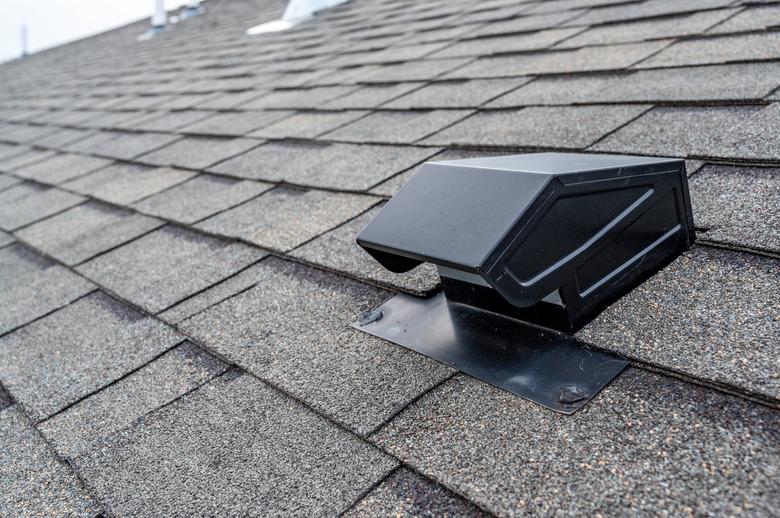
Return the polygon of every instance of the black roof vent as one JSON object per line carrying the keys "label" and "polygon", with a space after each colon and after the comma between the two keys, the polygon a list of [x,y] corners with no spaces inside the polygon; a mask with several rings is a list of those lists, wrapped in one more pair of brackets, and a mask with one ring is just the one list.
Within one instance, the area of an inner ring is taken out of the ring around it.
{"label": "black roof vent", "polygon": [[358,236],[357,242],[386,268],[394,272],[405,272],[424,262],[437,264],[447,298],[561,330],[572,331],[587,322],[604,306],[671,261],[692,244],[694,234],[684,161],[678,159],[609,155],[541,153],[425,163]]}
{"label": "black roof vent", "polygon": [[405,272],[426,261],[438,265],[444,292],[427,299],[398,294],[353,324],[356,328],[434,358],[482,380],[560,412],[571,413],[582,407],[628,364],[626,360],[608,352],[594,349],[570,336],[528,324],[570,332],[587,322],[605,305],[678,256],[693,242],[694,236],[684,161],[672,159],[603,155],[546,153],[426,163],[357,237],[357,242],[390,271]]}

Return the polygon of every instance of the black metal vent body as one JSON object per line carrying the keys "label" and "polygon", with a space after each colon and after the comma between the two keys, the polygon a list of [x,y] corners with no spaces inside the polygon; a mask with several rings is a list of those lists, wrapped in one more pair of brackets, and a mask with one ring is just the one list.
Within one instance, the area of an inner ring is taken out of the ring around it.
{"label": "black metal vent body", "polygon": [[559,329],[573,331],[598,312],[601,308],[674,259],[694,242],[694,233],[684,160],[612,155],[541,153],[425,163],[358,236],[357,242],[391,272],[405,272],[426,261],[439,265],[446,298]]}

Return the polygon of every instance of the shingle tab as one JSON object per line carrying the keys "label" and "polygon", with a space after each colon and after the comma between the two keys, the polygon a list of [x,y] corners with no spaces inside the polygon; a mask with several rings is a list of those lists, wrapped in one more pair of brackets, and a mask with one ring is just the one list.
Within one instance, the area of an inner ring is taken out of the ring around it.
{"label": "shingle tab", "polygon": [[325,138],[329,139],[356,142],[388,143],[409,144],[416,142],[468,116],[473,112],[469,110],[434,110],[432,111],[376,112],[351,124],[326,134]]}
{"label": "shingle tab", "polygon": [[53,184],[59,184],[97,170],[110,164],[111,160],[95,157],[72,154],[59,154],[48,159],[25,167],[15,172],[16,175],[31,179],[39,182]]}
{"label": "shingle tab", "polygon": [[679,41],[638,65],[639,68],[676,66],[761,60],[767,60],[780,58],[780,32],[767,32],[765,33],[683,40]]}
{"label": "shingle tab", "polygon": [[197,174],[191,171],[169,168],[152,168],[139,165],[122,163],[109,166],[89,175],[67,182],[64,187],[108,202],[120,204],[129,204],[183,182]]}
{"label": "shingle tab", "polygon": [[338,276],[280,260],[270,259],[263,262],[257,270],[257,286],[206,310],[179,325],[182,329],[220,354],[262,378],[270,381],[362,434],[368,433],[420,394],[452,373],[450,367],[352,329],[349,324],[388,297],[387,293]]}
{"label": "shingle tab", "polygon": [[254,132],[249,135],[253,137],[278,139],[289,138],[312,139],[363,117],[368,112],[352,110],[354,111],[338,111],[328,112],[324,111],[314,112],[300,112]]}
{"label": "shingle tab", "polygon": [[274,181],[280,181],[309,186],[348,190],[365,190],[391,176],[418,164],[436,153],[438,149],[427,148],[347,144],[343,143],[307,143],[275,142],[266,144],[249,152],[211,168],[215,172],[238,177]]}
{"label": "shingle tab", "polygon": [[162,221],[138,214],[109,207],[93,202],[89,202],[27,227],[17,233],[19,238],[36,248],[66,264],[73,265],[88,259],[100,253],[120,245],[162,225]]}
{"label": "shingle tab", "polygon": [[134,204],[134,208],[142,212],[183,223],[191,224],[237,205],[270,189],[274,185],[261,182],[236,180],[207,174],[202,174],[172,188]]}
{"label": "shingle tab", "polygon": [[190,231],[173,227],[165,227],[98,257],[78,267],[78,271],[128,300],[152,313],[156,313],[189,296],[223,279],[262,258],[264,254],[256,249],[237,243],[232,243],[199,235]]}
{"label": "shingle tab", "polygon": [[709,9],[714,9],[728,6],[734,3],[733,0],[701,0],[691,1],[669,0],[645,0],[637,3],[633,2],[621,3],[621,5],[607,5],[603,7],[591,9],[584,15],[568,22],[564,25],[592,25],[619,21],[634,20],[657,17]]}
{"label": "shingle tab", "polygon": [[405,82],[407,83],[366,85],[344,96],[339,97],[326,103],[323,108],[344,109],[367,109],[379,107],[385,103],[420,87],[422,83]]}
{"label": "shingle tab", "polygon": [[606,138],[594,146],[592,150],[623,152],[673,156],[693,156],[773,160],[780,155],[780,140],[764,138],[767,132],[775,131],[780,125],[780,104],[776,103],[765,107],[718,107],[656,108]]}
{"label": "shingle tab", "polygon": [[482,517],[488,515],[445,488],[423,478],[406,468],[400,468],[383,481],[343,516],[348,518],[392,516],[397,517],[430,516]]}
{"label": "shingle tab", "polygon": [[0,335],[44,315],[81,297],[94,289],[93,285],[80,277],[16,244],[0,248],[0,285],[3,295],[0,299]]}
{"label": "shingle tab", "polygon": [[0,162],[0,172],[10,173],[14,172],[16,175],[16,171],[30,164],[36,163],[56,155],[54,151],[31,149],[24,153],[5,159]]}
{"label": "shingle tab", "polygon": [[722,243],[780,253],[780,168],[757,168],[722,166],[707,166],[690,179],[691,198],[694,211],[694,219],[697,226],[707,228],[706,232],[699,231],[698,238]]}
{"label": "shingle tab", "polygon": [[693,68],[646,70],[625,74],[541,78],[528,84],[489,103],[488,107],[504,108],[524,105],[672,101],[758,100],[765,96],[780,84],[780,67],[773,63],[753,63],[716,66],[705,66]]}
{"label": "shingle tab", "polygon": [[241,238],[266,248],[283,251],[290,250],[359,214],[378,201],[375,197],[352,194],[336,193],[313,190],[305,191],[281,187],[272,190],[244,204],[212,217],[197,225],[201,229],[212,233]]}
{"label": "shingle tab", "polygon": [[508,77],[528,75],[624,69],[660,50],[670,42],[664,40],[627,44],[604,47],[587,47],[576,50],[563,50],[495,57],[481,59],[447,74],[446,78],[461,78],[470,79],[477,78]]}
{"label": "shingle tab", "polygon": [[[324,86],[308,89],[278,90],[248,102],[240,105],[238,109],[247,110],[256,110],[285,108],[296,109],[312,109],[320,107],[325,103],[352,91],[357,88],[354,86]],[[282,112],[266,112],[288,115],[293,112],[280,111]]]}
{"label": "shingle tab", "polygon": [[415,109],[448,108],[478,107],[494,98],[528,82],[531,78],[518,78],[514,79],[496,79],[443,82],[431,83],[422,88],[388,103],[383,107],[393,109]]}
{"label": "shingle tab", "polygon": [[450,59],[432,59],[413,61],[398,64],[388,65],[372,69],[367,73],[358,77],[358,81],[369,83],[385,83],[417,81],[427,81],[441,76],[446,73],[451,72],[466,64],[471,62],[474,58],[452,58]]}
{"label": "shingle tab", "polygon": [[182,110],[170,112],[153,112],[149,114],[150,116],[135,122],[131,123],[128,127],[135,130],[151,131],[170,132],[197,122],[213,115],[213,112],[202,110]]}
{"label": "shingle tab", "polygon": [[764,6],[757,6],[749,7],[741,11],[735,16],[707,31],[709,33],[727,33],[764,30],[780,25],[780,6],[771,4]]}
{"label": "shingle tab", "polygon": [[182,340],[181,336],[167,326],[121,304],[101,293],[97,292],[0,338],[0,377],[4,385],[30,416],[37,420],[48,417],[139,367]]}
{"label": "shingle tab", "polygon": [[700,34],[709,28],[732,15],[736,11],[733,9],[725,9],[721,10],[706,11],[671,17],[644,20],[631,23],[613,24],[592,27],[580,34],[568,39],[557,45],[557,48],[573,48],[591,45],[602,45],[631,42],[652,39],[666,38]]}
{"label": "shingle tab", "polygon": [[54,456],[49,447],[19,408],[15,407],[0,412],[0,512],[5,516],[62,516],[92,518],[100,513],[99,505],[82,485],[73,471]]}
{"label": "shingle tab", "polygon": [[377,443],[418,470],[443,483],[495,513],[505,516],[568,514],[687,514],[695,511],[706,514],[772,514],[779,504],[774,480],[780,461],[777,430],[780,426],[780,412],[714,391],[630,367],[581,410],[570,416],[553,412],[472,378],[458,376],[417,401],[373,438]]}
{"label": "shingle tab", "polygon": [[0,174],[0,191],[2,191],[13,186],[20,184],[21,180],[12,176],[4,174]]}
{"label": "shingle tab", "polygon": [[440,285],[435,266],[426,263],[405,274],[397,274],[389,272],[357,245],[355,238],[359,233],[381,209],[376,207],[357,218],[315,239],[291,253],[294,257],[360,278],[418,294],[426,294]]}
{"label": "shingle tab", "polygon": [[140,425],[107,440],[98,448],[76,460],[77,469],[114,514],[143,517],[160,515],[190,516],[194,514],[232,515],[251,514],[260,510],[267,515],[336,515],[397,465],[394,460],[249,376],[243,375],[236,379],[224,376],[145,418]]}
{"label": "shingle tab", "polygon": [[203,169],[228,158],[238,155],[260,144],[260,141],[249,139],[234,139],[199,137],[188,137],[138,158],[138,160],[145,163],[163,166],[176,166],[194,169]]}
{"label": "shingle tab", "polygon": [[695,247],[611,306],[577,334],[581,339],[592,344],[671,371],[780,400],[780,373],[775,367],[780,345],[776,339],[780,331],[780,285],[776,282],[780,274],[780,261],[754,255],[705,247]]}
{"label": "shingle tab", "polygon": [[100,440],[128,427],[136,420],[207,382],[225,371],[227,367],[224,363],[189,343],[184,343],[169,351],[145,366],[103,390],[81,401],[39,425],[40,432],[50,440],[60,455],[72,458],[89,449]]}
{"label": "shingle tab", "polygon": [[179,130],[183,133],[224,136],[244,136],[256,130],[269,125],[274,122],[288,117],[293,112],[285,111],[248,111],[240,112],[223,112],[217,113],[199,122],[188,125]]}
{"label": "shingle tab", "polygon": [[136,133],[113,131],[103,131],[93,135],[68,146],[67,149],[78,152],[119,159],[130,160],[140,155],[166,145],[180,138],[180,136],[160,133]]}
{"label": "shingle tab", "polygon": [[545,30],[528,34],[468,39],[458,42],[434,53],[429,57],[436,58],[446,58],[470,56],[485,56],[542,49],[547,48],[583,30],[580,28],[559,29]]}
{"label": "shingle tab", "polygon": [[[39,220],[79,204],[84,201],[84,197],[55,188],[49,188],[34,186],[28,195],[21,196],[7,203],[0,204],[0,228],[8,231],[12,231]],[[15,188],[4,191],[8,193]]]}
{"label": "shingle tab", "polygon": [[425,140],[425,144],[444,145],[482,145],[520,147],[579,148],[588,146],[610,132],[646,111],[646,107],[631,105],[613,106],[541,107],[528,108],[518,111],[483,111]]}

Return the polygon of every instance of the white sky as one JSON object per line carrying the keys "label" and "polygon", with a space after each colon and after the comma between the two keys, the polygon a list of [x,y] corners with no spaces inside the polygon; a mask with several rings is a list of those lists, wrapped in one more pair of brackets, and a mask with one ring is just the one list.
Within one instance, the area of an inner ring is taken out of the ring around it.
{"label": "white sky", "polygon": [[[21,25],[27,25],[28,39],[28,52],[33,52],[126,24],[132,21],[151,16],[155,0],[0,0],[0,62],[18,57],[21,53]],[[186,0],[165,0],[166,9],[170,10],[184,4]]]}

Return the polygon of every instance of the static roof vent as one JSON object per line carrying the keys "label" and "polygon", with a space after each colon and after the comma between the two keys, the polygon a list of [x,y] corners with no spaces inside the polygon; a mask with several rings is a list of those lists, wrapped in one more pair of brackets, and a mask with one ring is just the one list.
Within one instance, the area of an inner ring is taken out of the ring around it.
{"label": "static roof vent", "polygon": [[309,19],[317,12],[345,3],[348,0],[290,0],[286,7],[281,19],[263,23],[250,28],[246,30],[247,35],[256,35],[283,31],[291,28]]}
{"label": "static roof vent", "polygon": [[[627,156],[545,153],[426,163],[356,238],[359,244],[386,268],[394,272],[406,272],[424,261],[438,265],[444,294],[439,297],[451,316],[445,326],[458,328],[475,324],[453,323],[451,303],[484,312],[568,332],[578,329],[608,304],[682,253],[694,241],[693,225],[683,160]],[[358,327],[381,336],[381,319]],[[497,340],[486,328],[480,340]],[[437,344],[437,351],[446,350],[446,345]],[[449,363],[457,360],[439,357]]]}

